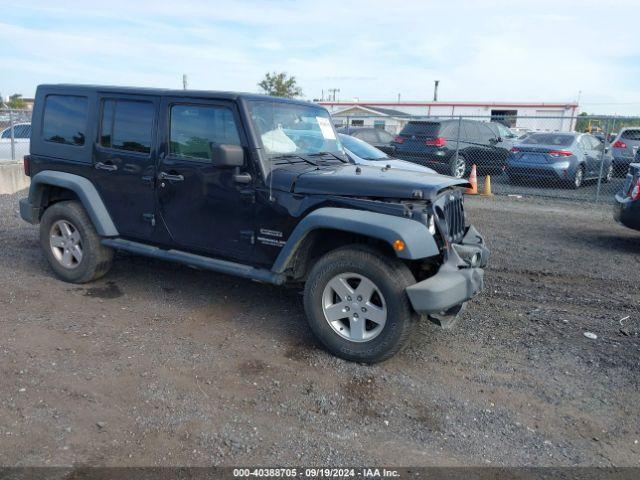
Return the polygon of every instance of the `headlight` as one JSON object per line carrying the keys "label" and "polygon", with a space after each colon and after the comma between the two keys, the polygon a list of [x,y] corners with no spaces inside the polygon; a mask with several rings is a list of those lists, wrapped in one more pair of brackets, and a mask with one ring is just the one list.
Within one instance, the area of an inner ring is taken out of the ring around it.
{"label": "headlight", "polygon": [[436,233],[436,230],[435,219],[433,215],[429,215],[428,217],[427,224],[429,232],[433,235],[437,234]]}

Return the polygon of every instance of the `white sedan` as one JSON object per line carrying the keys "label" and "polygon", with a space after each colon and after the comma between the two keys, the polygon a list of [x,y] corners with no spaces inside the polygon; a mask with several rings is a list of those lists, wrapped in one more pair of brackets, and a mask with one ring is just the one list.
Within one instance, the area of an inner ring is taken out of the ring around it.
{"label": "white sedan", "polygon": [[[13,129],[15,160],[17,161],[21,161],[23,157],[29,153],[30,146],[31,124],[29,123],[18,123],[14,125]],[[11,127],[8,127],[0,132],[0,160],[12,160],[11,135]]]}

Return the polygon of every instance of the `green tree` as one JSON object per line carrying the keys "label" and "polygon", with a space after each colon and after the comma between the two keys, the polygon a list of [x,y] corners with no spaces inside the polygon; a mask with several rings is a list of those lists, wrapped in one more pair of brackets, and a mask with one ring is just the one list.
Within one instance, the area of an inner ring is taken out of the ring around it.
{"label": "green tree", "polygon": [[269,95],[290,98],[297,97],[302,95],[302,90],[297,84],[295,77],[289,77],[286,72],[277,73],[276,71],[271,73],[266,73],[264,78],[257,84],[265,93]]}
{"label": "green tree", "polygon": [[22,97],[22,95],[17,93],[12,95],[11,95],[7,104],[9,108],[14,109],[22,109],[26,108],[26,104]]}

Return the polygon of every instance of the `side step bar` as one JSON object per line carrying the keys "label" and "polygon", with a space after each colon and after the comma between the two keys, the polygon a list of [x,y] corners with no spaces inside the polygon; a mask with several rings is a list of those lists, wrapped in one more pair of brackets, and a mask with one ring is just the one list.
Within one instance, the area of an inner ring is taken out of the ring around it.
{"label": "side step bar", "polygon": [[285,284],[286,276],[268,270],[223,260],[215,259],[186,252],[170,249],[168,250],[140,243],[122,239],[114,239],[108,238],[101,241],[103,245],[116,249],[130,252],[136,254],[175,262],[190,266],[258,281],[278,285]]}

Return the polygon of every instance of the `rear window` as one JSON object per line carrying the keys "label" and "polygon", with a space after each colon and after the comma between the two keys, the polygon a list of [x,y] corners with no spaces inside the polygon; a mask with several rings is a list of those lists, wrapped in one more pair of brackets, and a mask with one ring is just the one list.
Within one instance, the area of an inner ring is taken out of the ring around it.
{"label": "rear window", "polygon": [[45,100],[45,104],[43,120],[43,136],[46,141],[70,145],[81,146],[85,144],[85,134],[87,122],[88,101],[87,97],[64,95],[48,95]]}
{"label": "rear window", "polygon": [[413,135],[428,136],[433,137],[438,136],[441,124],[437,122],[431,122],[411,121],[401,130],[401,135],[406,135],[408,136]]}
{"label": "rear window", "polygon": [[555,134],[537,134],[533,133],[535,134],[530,134],[527,138],[522,141],[523,144],[536,144],[545,145],[566,146],[570,146],[573,142],[575,137],[571,135]]}
{"label": "rear window", "polygon": [[632,130],[627,130],[622,133],[621,137],[622,139],[633,140],[640,140],[640,129],[636,129]]}

